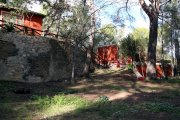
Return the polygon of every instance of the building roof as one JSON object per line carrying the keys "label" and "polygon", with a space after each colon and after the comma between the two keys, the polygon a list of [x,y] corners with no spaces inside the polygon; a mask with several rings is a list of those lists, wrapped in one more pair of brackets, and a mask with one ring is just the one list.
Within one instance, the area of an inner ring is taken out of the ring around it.
{"label": "building roof", "polygon": [[5,5],[7,4],[1,3],[0,4],[0,8],[2,8],[12,10],[18,10],[23,11],[27,13],[38,15],[43,17],[43,18],[47,15],[45,15],[41,13],[36,12],[29,10],[25,10],[25,11],[22,9],[15,7]]}

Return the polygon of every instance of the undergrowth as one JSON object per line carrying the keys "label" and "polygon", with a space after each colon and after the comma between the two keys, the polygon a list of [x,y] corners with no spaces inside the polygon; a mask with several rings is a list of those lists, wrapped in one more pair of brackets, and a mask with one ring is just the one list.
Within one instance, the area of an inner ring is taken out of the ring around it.
{"label": "undergrowth", "polygon": [[66,96],[62,94],[63,95],[56,95],[52,97],[48,96],[44,96],[34,95],[31,96],[31,100],[35,102],[36,103],[36,107],[41,110],[47,109],[51,106],[57,106],[55,105],[60,106],[73,105],[73,106],[78,108],[83,107],[85,107],[89,105],[90,103],[90,102],[84,99],[74,96]]}

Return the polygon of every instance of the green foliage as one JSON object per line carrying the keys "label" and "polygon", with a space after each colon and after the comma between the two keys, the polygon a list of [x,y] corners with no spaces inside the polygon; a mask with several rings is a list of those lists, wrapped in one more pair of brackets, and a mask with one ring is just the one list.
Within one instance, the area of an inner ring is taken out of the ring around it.
{"label": "green foliage", "polygon": [[16,88],[16,85],[13,85],[12,82],[1,81],[0,84],[0,94],[2,94],[9,91],[14,90],[12,89]]}
{"label": "green foliage", "polygon": [[128,70],[133,70],[133,65],[132,64],[128,64],[127,66]]}
{"label": "green foliage", "polygon": [[100,107],[96,109],[100,110],[97,112],[102,116],[106,118],[107,117],[111,117],[109,116],[113,117],[112,116],[116,118],[119,117],[123,117],[128,114],[128,110],[130,106],[126,103],[122,102],[122,103],[115,104],[111,103],[106,104],[103,106],[98,106]]}
{"label": "green foliage", "polygon": [[140,58],[142,62],[143,60],[144,62],[145,52],[147,48],[148,40],[148,33],[147,29],[143,28],[138,28],[134,30],[134,31],[121,41],[120,46],[120,50],[124,57],[125,56],[129,56],[133,57],[134,60],[139,61]]}
{"label": "green foliage", "polygon": [[120,103],[114,103],[116,104],[111,103],[106,104],[103,106],[97,106],[100,108],[96,108],[100,111],[97,111],[101,116],[106,117],[113,117],[114,119],[123,118],[130,118],[137,115],[138,114],[143,113],[141,114],[152,113],[158,113],[165,112],[170,114],[171,112],[175,112],[173,113],[178,114],[179,112],[179,107],[177,107],[172,104],[164,102],[147,102],[132,104],[131,105],[127,103],[122,102]]}
{"label": "green foliage", "polygon": [[180,77],[178,75],[177,77],[166,79],[165,79],[161,82],[165,82],[175,84],[180,84]]}
{"label": "green foliage", "polygon": [[124,57],[125,56],[130,56],[134,58],[135,56],[138,52],[137,49],[138,51],[137,47],[137,43],[136,42],[130,34],[129,36],[128,36],[121,41],[120,50]]}
{"label": "green foliage", "polygon": [[[163,20],[163,26],[162,24],[160,28],[162,35],[163,36],[160,36],[164,42],[164,53],[168,53],[168,52],[172,51],[172,44],[176,44],[179,42],[174,42],[177,40],[178,41],[177,37],[178,38],[180,37],[178,32],[180,28],[180,16],[178,8],[179,10],[179,4],[178,0],[170,0],[172,1],[168,3],[170,4],[167,4],[162,7],[162,11],[164,16]],[[165,56],[169,57],[168,55]],[[164,22],[165,21],[167,22]]]}
{"label": "green foliage", "polygon": [[8,32],[14,32],[15,31],[14,26],[14,24],[9,22],[8,24],[7,22],[4,26],[5,31]]}
{"label": "green foliage", "polygon": [[44,20],[44,24],[43,28],[48,30],[48,32],[58,34],[63,39],[67,41],[71,41],[81,43],[86,42],[88,34],[87,36],[87,34],[91,27],[92,27],[90,24],[90,15],[88,14],[89,10],[88,6],[84,6],[81,2],[74,2],[74,5],[70,7],[71,6],[65,3],[67,2],[61,1],[57,2],[54,3],[50,1],[51,5],[50,7],[49,4],[46,3],[45,2],[43,6],[46,13],[47,13],[47,17]]}
{"label": "green foliage", "polygon": [[169,103],[162,103],[164,102],[160,103],[152,103],[148,102],[150,103],[143,103],[141,107],[145,110],[149,112],[154,112],[152,113],[161,112],[172,112],[176,110],[174,105],[173,105]]}
{"label": "green foliage", "polygon": [[141,43],[141,47],[145,50],[147,48],[149,36],[149,33],[147,28],[136,28],[136,30],[135,28],[131,34],[133,36],[134,40],[139,42],[140,45]]}
{"label": "green foliage", "polygon": [[7,3],[7,0],[0,0],[0,2],[5,3]]}
{"label": "green foliage", "polygon": [[78,91],[73,89],[69,89],[57,88],[53,88],[52,87],[51,92],[61,94],[71,94],[79,92]]}
{"label": "green foliage", "polygon": [[109,103],[109,98],[106,96],[100,96],[98,100],[97,101],[98,105],[99,104]]}
{"label": "green foliage", "polygon": [[5,113],[8,112],[6,113],[11,112],[13,111],[9,108],[11,107],[10,104],[6,103],[2,103],[4,104],[0,103],[1,107],[1,112]]}
{"label": "green foliage", "polygon": [[108,24],[106,25],[105,25],[101,28],[99,29],[98,33],[95,34],[94,44],[95,46],[99,44],[99,42],[103,42],[109,44],[110,43],[117,44],[118,42],[116,41],[118,41],[116,37],[115,39],[115,36],[117,33],[118,32],[116,26],[115,26],[112,24]]}
{"label": "green foliage", "polygon": [[6,7],[15,7],[20,9],[16,9],[16,11],[28,10],[27,9],[27,4],[31,4],[35,1],[33,0],[11,0],[13,1],[5,0],[1,0],[3,1],[7,1],[3,3],[6,3]]}
{"label": "green foliage", "polygon": [[100,31],[101,33],[104,37],[104,39],[107,39],[109,41],[113,41],[114,39],[114,35],[115,37],[116,31],[117,31],[115,26],[111,24],[106,24],[108,25],[103,26]]}
{"label": "green foliage", "polygon": [[78,4],[78,5],[71,7],[70,11],[69,11],[71,15],[69,16],[61,22],[61,28],[62,28],[60,32],[58,33],[62,36],[69,39],[76,40],[76,42],[83,42],[87,39],[84,38],[87,36],[87,33],[91,26],[90,25],[90,16],[88,14],[88,10],[81,5],[83,4]]}

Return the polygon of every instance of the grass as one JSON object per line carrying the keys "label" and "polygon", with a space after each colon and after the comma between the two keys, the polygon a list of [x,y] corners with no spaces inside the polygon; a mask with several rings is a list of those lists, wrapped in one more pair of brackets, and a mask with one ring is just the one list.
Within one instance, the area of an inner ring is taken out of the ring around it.
{"label": "grass", "polygon": [[180,76],[175,76],[177,77],[171,77],[162,79],[152,80],[147,80],[148,82],[157,83],[163,83],[176,84],[180,84]]}
{"label": "grass", "polygon": [[[31,85],[31,90],[32,90],[30,94],[17,94],[13,93],[14,89],[22,88],[24,84],[20,83],[10,82],[4,82],[0,81],[0,119],[5,120],[25,120],[52,119],[60,119],[91,120],[91,119],[98,120],[117,120],[121,119],[132,120],[141,119],[154,120],[170,120],[176,120],[180,118],[180,90],[179,79],[175,78],[167,80],[156,81],[136,82],[136,87],[139,91],[131,86],[134,82],[124,79],[122,81],[122,77],[118,82],[118,72],[111,71],[106,73],[111,76],[103,82],[103,78],[99,77],[97,81],[90,82],[74,85],[76,86],[64,87],[59,86],[62,83],[34,84]],[[118,93],[132,93],[122,98],[111,101],[110,97]],[[88,94],[98,94],[95,99],[89,100],[85,97],[82,96]],[[107,92],[107,94],[102,92]],[[113,91],[113,93],[110,92]]]}
{"label": "grass", "polygon": [[[31,117],[30,118],[34,115],[38,117],[44,117],[56,115],[60,115],[64,113],[72,111],[76,109],[79,109],[87,107],[92,104],[91,103],[91,102],[76,96],[67,96],[63,94],[59,94],[51,97],[50,96],[46,96],[32,95],[29,100],[28,100],[23,103],[19,104],[12,101],[10,102],[9,100],[7,103],[5,98],[0,104],[1,105],[0,109],[1,113],[0,118],[8,117],[12,118],[16,112],[16,115],[18,115],[16,119],[19,118],[23,118],[23,117],[27,118]],[[27,114],[30,113],[32,114]],[[4,116],[1,116],[2,115]]]}
{"label": "grass", "polygon": [[151,114],[156,114],[163,113],[163,112],[167,114],[173,115],[173,118],[175,115],[175,119],[179,118],[180,116],[180,108],[175,106],[172,104],[165,102],[146,102],[134,104],[130,104],[125,102],[117,102],[113,103],[109,102],[105,102],[107,103],[102,104],[104,103],[98,104],[95,108],[91,108],[84,110],[84,112],[88,112],[87,111],[92,114],[95,112],[97,113],[105,119],[120,119],[125,118],[134,119],[139,117],[143,118],[145,114],[146,115]]}
{"label": "grass", "polygon": [[172,77],[174,78],[165,79],[165,82],[170,83],[180,84],[180,77]]}
{"label": "grass", "polygon": [[83,107],[88,105],[88,101],[85,100],[81,98],[74,96],[66,96],[62,94],[63,95],[56,95],[52,97],[46,96],[40,96],[34,95],[30,98],[35,102],[36,102],[36,104],[37,108],[42,109],[46,109],[50,107],[51,106],[55,106],[55,105],[59,106],[72,105],[78,107]]}
{"label": "grass", "polygon": [[61,114],[72,111],[76,109],[79,109],[87,107],[91,104],[90,102],[86,100],[76,96],[66,96],[62,94],[59,95],[56,95],[52,97],[46,96],[41,96],[33,95],[31,98],[31,100],[35,103],[36,103],[33,108],[37,109],[42,112],[40,113],[43,114],[45,116],[61,115]]}
{"label": "grass", "polygon": [[127,91],[127,87],[114,85],[104,85],[103,88],[113,90],[124,91],[122,90]]}
{"label": "grass", "polygon": [[[35,91],[30,94],[16,94],[12,92],[19,87],[22,88],[22,84],[21,83],[9,82],[0,81],[0,108],[1,113],[0,115],[0,119],[27,119],[31,119],[35,117],[35,118],[39,119],[43,117],[47,117],[55,115],[59,115],[65,113],[78,109],[86,107],[92,103],[80,97],[69,95],[75,93],[78,91],[71,89],[67,89],[56,87],[47,89],[48,94],[50,95],[39,95],[41,94],[43,90]],[[34,94],[34,93],[38,93],[39,94]],[[43,87],[40,89],[44,89]]]}
{"label": "grass", "polygon": [[14,89],[16,87],[12,82],[8,82],[2,81],[0,83],[0,93],[3,94],[4,92],[8,92],[10,90]]}

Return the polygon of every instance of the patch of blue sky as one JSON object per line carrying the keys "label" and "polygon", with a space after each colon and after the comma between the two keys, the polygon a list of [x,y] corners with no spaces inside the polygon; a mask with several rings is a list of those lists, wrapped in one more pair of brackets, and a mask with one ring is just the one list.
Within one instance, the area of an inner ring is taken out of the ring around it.
{"label": "patch of blue sky", "polygon": [[[130,8],[126,10],[128,10],[128,12],[126,11],[125,4],[122,2],[118,4],[116,3],[114,3],[110,5],[108,5],[99,11],[101,12],[98,13],[98,17],[100,17],[101,22],[101,26],[103,26],[107,24],[113,24],[117,26],[119,25],[120,27],[123,23],[124,24],[125,30],[125,34],[127,34],[131,32],[134,28],[142,27],[149,28],[149,19],[142,9],[141,10],[141,6],[136,2],[137,3],[129,3],[128,8]],[[104,5],[104,3],[99,4],[98,2],[97,8],[98,7],[100,7]],[[117,12],[120,7],[122,9],[119,11],[119,15],[117,15]],[[114,22],[115,19],[118,19],[118,22]]]}
{"label": "patch of blue sky", "polygon": [[27,6],[29,10],[31,10],[35,12],[39,12],[42,11],[42,8],[39,2],[37,1],[35,2],[34,2],[30,4]]}

